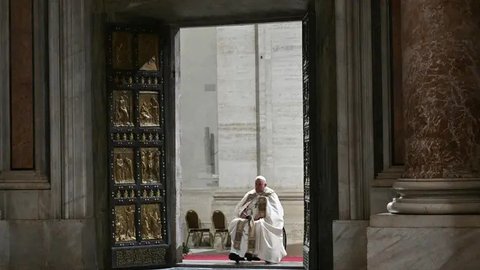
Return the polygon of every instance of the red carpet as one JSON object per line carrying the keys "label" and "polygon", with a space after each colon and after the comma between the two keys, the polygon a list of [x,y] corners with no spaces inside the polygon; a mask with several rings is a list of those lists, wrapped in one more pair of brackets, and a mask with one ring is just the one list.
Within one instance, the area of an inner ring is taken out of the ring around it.
{"label": "red carpet", "polygon": [[[217,260],[221,261],[228,260],[228,254],[189,254],[184,257],[184,260],[209,260],[209,261],[213,260]],[[287,256],[282,259],[283,262],[301,262],[303,261],[303,257],[301,257]]]}

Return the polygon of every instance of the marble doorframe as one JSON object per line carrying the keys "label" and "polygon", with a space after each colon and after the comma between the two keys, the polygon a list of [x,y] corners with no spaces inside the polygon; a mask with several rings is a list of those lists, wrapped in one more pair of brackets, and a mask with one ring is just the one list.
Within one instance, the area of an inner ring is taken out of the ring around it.
{"label": "marble doorframe", "polygon": [[370,184],[374,177],[373,142],[373,129],[372,78],[371,9],[371,0],[357,1],[342,0],[335,2],[336,6],[337,94],[338,178],[339,220],[363,220],[368,219],[370,211],[369,200]]}
{"label": "marble doorframe", "polygon": [[372,183],[372,188],[391,188],[394,181],[400,177],[404,170],[404,165],[394,165],[392,160],[393,150],[392,124],[393,126],[392,115],[393,106],[392,101],[392,58],[391,29],[392,25],[391,4],[391,0],[380,0],[380,35],[379,37],[381,45],[381,65],[374,70],[374,72],[381,72],[381,88],[380,93],[382,97],[381,100],[381,104],[374,104],[374,106],[379,106],[381,111],[381,127],[376,127],[381,129],[382,134],[381,138],[382,152],[381,162],[382,166]]}
{"label": "marble doorframe", "polygon": [[[337,106],[338,172],[338,217],[332,223],[333,253],[333,269],[367,269],[367,229],[372,208],[372,195],[376,196],[372,187],[375,176],[375,153],[374,90],[378,82],[374,80],[374,76],[382,76],[382,87],[382,91],[389,91],[388,81],[383,78],[389,72],[374,73],[374,53],[373,48],[379,45],[373,43],[375,18],[372,9],[374,4],[372,0],[359,1],[341,0],[335,1],[336,21]],[[389,0],[381,0],[381,14],[382,19],[381,29],[385,31],[388,27],[388,9],[385,3]],[[376,57],[382,57],[382,68],[386,68],[388,64],[385,57],[390,53],[387,48],[388,44],[381,44],[381,55]],[[388,103],[382,110],[389,110]]]}

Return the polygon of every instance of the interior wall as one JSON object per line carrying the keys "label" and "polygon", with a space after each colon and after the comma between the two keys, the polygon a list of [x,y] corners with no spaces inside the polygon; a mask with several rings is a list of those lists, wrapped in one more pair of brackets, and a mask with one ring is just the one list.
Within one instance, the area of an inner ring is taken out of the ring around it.
{"label": "interior wall", "polygon": [[[42,186],[34,184],[35,177],[22,179],[9,183],[7,189],[0,190],[0,233],[2,237],[0,244],[0,269],[45,269],[49,268],[70,269],[103,268],[98,262],[94,204],[93,148],[92,131],[93,127],[92,100],[92,72],[93,16],[94,0],[81,0],[79,1],[44,1],[47,5],[45,13],[41,19],[48,22],[48,35],[44,40],[47,51],[42,56],[46,62],[46,67],[44,80],[48,81],[49,113],[42,120],[47,122],[49,141],[41,147],[49,147],[48,181]],[[1,40],[9,40],[8,32],[0,31]],[[8,88],[1,86],[0,91],[7,91]],[[8,11],[8,7],[1,9],[1,12]],[[1,129],[7,128],[2,121]],[[40,56],[43,51],[36,51]],[[101,12],[101,7],[96,10]]]}

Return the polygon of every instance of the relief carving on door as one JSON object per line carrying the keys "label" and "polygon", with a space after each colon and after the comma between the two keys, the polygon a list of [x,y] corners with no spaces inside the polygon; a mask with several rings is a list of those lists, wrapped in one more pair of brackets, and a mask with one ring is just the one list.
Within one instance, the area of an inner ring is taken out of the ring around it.
{"label": "relief carving on door", "polygon": [[142,184],[152,183],[156,183],[159,181],[160,171],[160,151],[155,148],[143,148],[141,149],[142,179]]}
{"label": "relief carving on door", "polygon": [[114,148],[114,180],[116,184],[125,183],[135,183],[134,176],[134,169],[133,164],[134,156],[133,149],[129,148]]}
{"label": "relief carving on door", "polygon": [[149,92],[140,92],[139,102],[140,104],[140,126],[159,126],[160,122],[160,111],[158,99],[158,94]]}
{"label": "relief carving on door", "polygon": [[135,217],[134,219],[135,209],[135,205],[125,205],[123,206],[116,206],[115,209],[115,241],[118,242],[127,241],[131,241],[136,240]]}
{"label": "relief carving on door", "polygon": [[133,109],[132,101],[132,97],[130,92],[126,91],[113,91],[114,109],[114,126],[133,126],[132,107]]}
{"label": "relief carving on door", "polygon": [[142,206],[141,210],[142,216],[142,239],[162,239],[161,233],[162,227],[161,222],[159,204],[147,204]]}

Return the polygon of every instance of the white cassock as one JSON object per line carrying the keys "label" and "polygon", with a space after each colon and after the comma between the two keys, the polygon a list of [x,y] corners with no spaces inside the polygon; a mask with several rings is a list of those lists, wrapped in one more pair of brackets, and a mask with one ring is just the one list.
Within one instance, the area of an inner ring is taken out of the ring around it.
{"label": "white cassock", "polygon": [[[247,192],[235,209],[234,218],[229,225],[229,230],[232,241],[232,245],[231,252],[237,254],[243,258],[246,252],[253,254],[266,261],[277,263],[287,254],[283,245],[284,211],[276,193],[272,189],[265,187],[264,193],[256,193],[255,189]],[[242,214],[252,216],[251,220],[241,218]],[[256,216],[264,217],[255,221],[252,219]]]}

